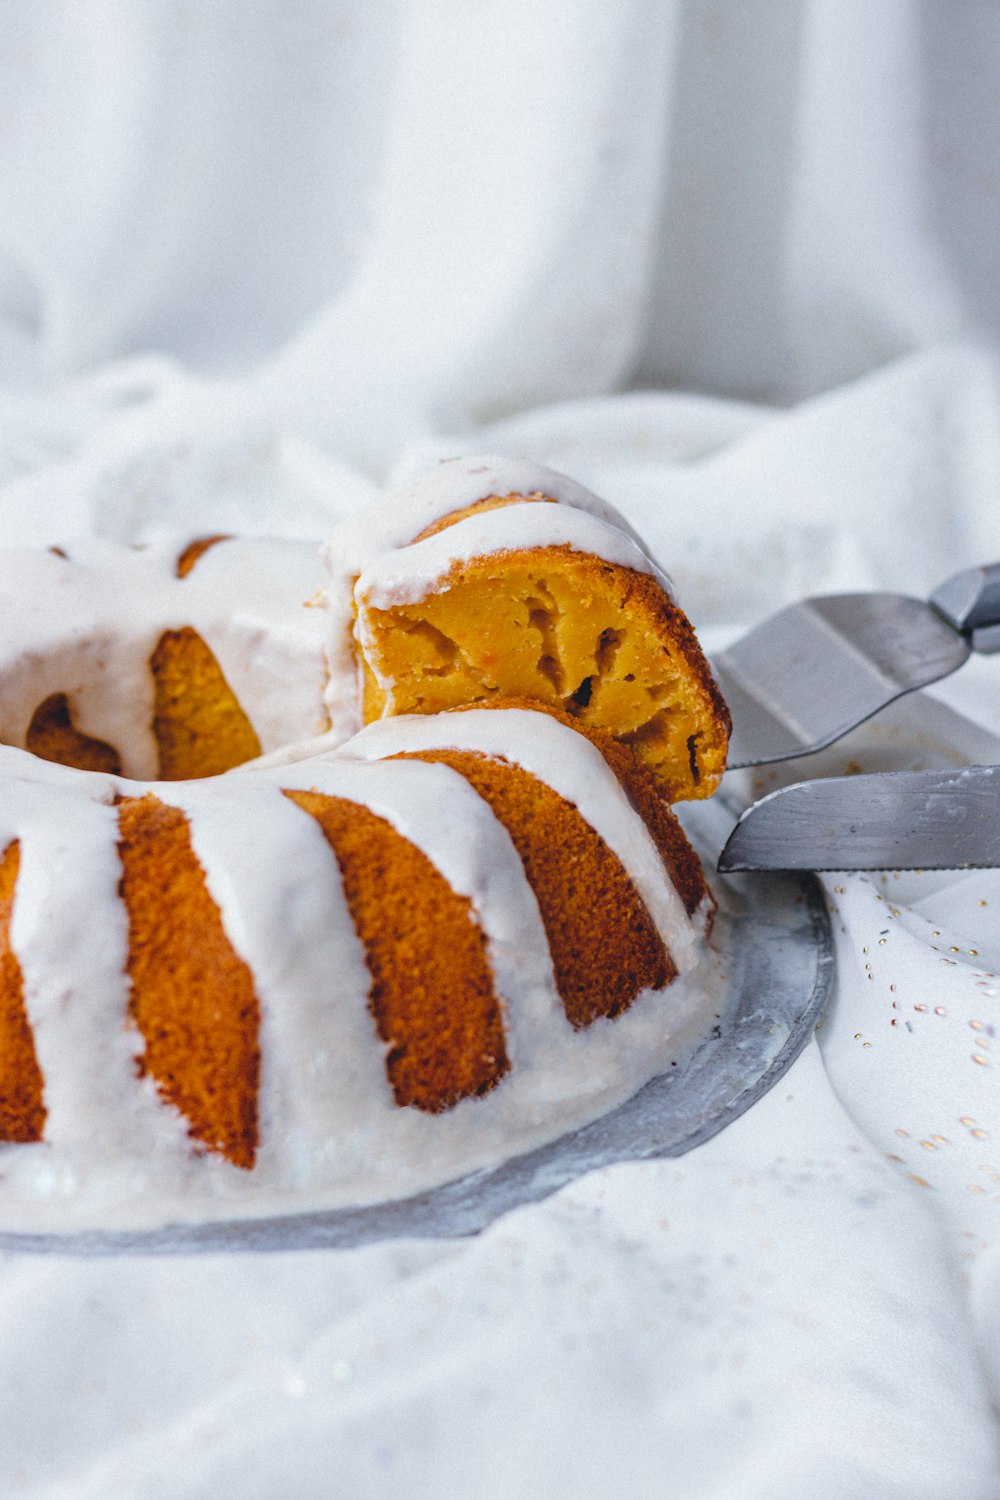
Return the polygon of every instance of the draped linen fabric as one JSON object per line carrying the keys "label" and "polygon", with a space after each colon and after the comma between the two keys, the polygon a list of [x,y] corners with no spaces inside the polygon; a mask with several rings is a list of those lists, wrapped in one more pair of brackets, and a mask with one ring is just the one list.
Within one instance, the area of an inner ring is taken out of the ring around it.
{"label": "draped linen fabric", "polygon": [[[8,541],[50,543],[91,531],[130,542],[189,528],[317,537],[393,478],[444,456],[480,451],[526,455],[570,472],[620,506],[651,540],[710,646],[803,593],[877,587],[925,593],[955,568],[1000,557],[1000,10],[985,0],[371,0],[0,0],[0,515]],[[407,1240],[349,1251],[87,1259],[4,1253],[0,1286],[0,1492],[32,1500],[297,1495],[662,1496],[688,1500],[989,1500],[1000,1492],[1000,1043],[1000,875],[968,872],[823,878],[837,937],[837,995],[818,1035],[774,1092],[719,1137],[680,1160],[608,1167],[460,1242]],[[998,757],[1000,663],[982,659],[907,713],[947,754]]]}

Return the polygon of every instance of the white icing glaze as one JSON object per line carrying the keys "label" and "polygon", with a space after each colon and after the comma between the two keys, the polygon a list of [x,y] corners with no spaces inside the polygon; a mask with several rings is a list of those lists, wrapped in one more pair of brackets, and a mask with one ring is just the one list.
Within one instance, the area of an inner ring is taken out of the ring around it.
{"label": "white icing glaze", "polygon": [[324,728],[323,692],[326,676],[322,610],[305,606],[322,581],[317,552],[310,544],[275,540],[223,540],[208,548],[185,578],[176,577],[176,563],[186,541],[170,539],[137,550],[89,538],[65,545],[65,557],[43,549],[7,549],[0,557],[0,742],[23,747],[35,709],[51,694],[66,693],[74,726],[83,733],[111,744],[120,752],[126,776],[155,777],[159,760],[151,728],[154,690],[148,664],[163,632],[191,625],[206,641],[267,751]]}
{"label": "white icing glaze", "polygon": [[[327,705],[331,728],[343,739],[361,727],[352,597],[376,606],[412,602],[427,594],[454,562],[513,548],[532,546],[568,546],[653,575],[671,598],[672,585],[626,520],[611,506],[568,477],[539,464],[517,459],[477,457],[450,460],[385,494],[375,505],[342,521],[323,550],[328,574],[327,601],[329,677]],[[488,496],[541,495],[556,503],[531,502],[480,512],[412,546],[415,537],[435,522]]]}
{"label": "white icing glaze", "polygon": [[343,559],[350,575],[361,572],[369,557],[381,551],[407,546],[425,529],[449,515],[490,496],[541,495],[563,505],[591,513],[639,540],[629,523],[616,509],[567,475],[532,461],[494,456],[481,456],[447,460],[387,491],[374,506],[350,515],[338,526],[327,545],[327,555]]}
{"label": "white icing glaze", "polygon": [[564,547],[643,572],[653,572],[653,566],[638,545],[619,528],[584,511],[539,501],[477,512],[408,547],[388,550],[370,557],[356,587],[354,595],[359,605],[383,608],[415,602],[436,590],[452,566],[498,552],[526,549]]}

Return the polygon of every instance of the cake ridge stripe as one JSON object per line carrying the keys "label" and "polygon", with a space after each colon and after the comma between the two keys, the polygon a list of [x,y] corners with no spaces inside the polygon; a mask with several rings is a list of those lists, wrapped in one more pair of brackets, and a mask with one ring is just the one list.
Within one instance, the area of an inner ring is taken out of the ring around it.
{"label": "cake ridge stripe", "polygon": [[485,1094],[497,1085],[509,1069],[502,1014],[494,988],[484,937],[467,898],[456,894],[423,853],[385,820],[356,802],[316,792],[288,790],[285,795],[315,818],[336,855],[356,929],[364,946],[371,977],[369,1005],[379,1036],[387,1044],[386,1067],[397,1104],[437,1114],[465,1099]]}
{"label": "cake ridge stripe", "polygon": [[267,781],[234,779],[207,785],[172,784],[158,789],[163,799],[184,812],[189,824],[191,844],[233,950],[251,969],[260,1012],[259,1144],[254,1172],[273,1181],[295,1182],[317,1170],[321,1160],[342,1160],[358,1148],[342,1145],[347,1121],[367,1122],[373,1130],[392,1101],[367,1005],[370,980],[363,949],[347,908],[340,871],[331,849],[316,821]]}
{"label": "cake ridge stripe", "polygon": [[427,524],[411,540],[411,544],[422,541],[474,514],[480,514],[507,506],[528,503],[557,503],[554,498],[539,491],[526,494],[514,492],[505,494],[489,494],[476,501],[448,512]]}
{"label": "cake ridge stripe", "polygon": [[78,768],[112,774],[121,774],[121,757],[114,747],[106,742],[81,733],[74,724],[68,696],[62,692],[48,695],[36,708],[27,730],[25,744],[27,750],[43,759]]}
{"label": "cake ridge stripe", "polygon": [[[632,811],[639,816],[654,844],[669,878],[689,917],[693,916],[707,899],[714,914],[715,903],[700,864],[660,786],[650,771],[640,763],[628,746],[620,744],[608,733],[574,719],[551,705],[541,705],[518,699],[507,699],[495,704],[493,710],[527,710],[545,716],[585,739],[598,750],[617,780]],[[468,705],[457,712],[471,712],[478,705]]]}
{"label": "cake ridge stripe", "polygon": [[47,1112],[44,1102],[44,1082],[25,1005],[23,975],[11,939],[13,909],[20,864],[20,841],[15,840],[7,845],[0,860],[0,1036],[0,1141],[28,1143],[42,1140]]}
{"label": "cake ridge stripe", "polygon": [[[626,1011],[645,989],[663,990],[679,973],[647,908],[621,862],[571,803],[530,773],[499,756],[486,756],[482,751],[440,750],[402,752],[402,756],[447,765],[464,777],[504,824],[514,843],[539,906],[553,961],[556,983],[569,1023],[578,1030],[601,1018],[614,1018]],[[581,901],[587,889],[600,891],[602,905],[596,913]]]}
{"label": "cake ridge stripe", "polygon": [[186,578],[192,571],[203,556],[213,547],[221,542],[231,540],[230,533],[217,533],[191,540],[178,555],[174,569],[175,575],[178,579]]}
{"label": "cake ridge stripe", "polygon": [[[118,807],[123,894],[129,921],[130,1014],[146,1042],[139,1069],[154,1079],[161,1094],[184,1115],[192,1138],[237,1166],[249,1169],[254,1163],[258,1142],[257,1111],[260,1064],[259,1011],[251,970],[236,953],[225,932],[217,903],[213,900],[192,845],[188,821],[182,810],[148,793],[141,797],[123,799]],[[199,952],[190,939],[197,932]]]}
{"label": "cake ridge stripe", "polygon": [[386,550],[407,547],[421,531],[459,509],[470,508],[492,495],[540,495],[564,507],[583,511],[619,529],[638,543],[640,539],[626,518],[614,507],[571,477],[535,461],[492,455],[445,461],[389,489],[381,498],[376,511],[369,508],[343,520],[325,546],[324,554],[336,578],[341,576],[341,567],[360,573],[368,558]]}
{"label": "cake ridge stripe", "polygon": [[65,773],[38,783],[12,779],[5,797],[5,825],[16,829],[21,839],[21,861],[11,936],[24,981],[25,1006],[45,1086],[45,1141],[50,1150],[65,1149],[76,1170],[114,1156],[128,1157],[139,1175],[146,1173],[155,1159],[159,1167],[186,1142],[183,1130],[137,1073],[138,1034],[127,1025],[127,919],[118,893],[122,872],[116,846],[118,827],[115,807],[96,793],[113,788],[112,779],[94,775],[87,778],[88,795],[66,794],[65,782],[81,775],[41,762],[45,770]]}

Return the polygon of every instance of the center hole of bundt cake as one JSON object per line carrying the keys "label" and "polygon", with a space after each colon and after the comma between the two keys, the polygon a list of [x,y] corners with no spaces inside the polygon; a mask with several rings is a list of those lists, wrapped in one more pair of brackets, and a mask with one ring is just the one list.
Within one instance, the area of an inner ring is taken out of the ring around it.
{"label": "center hole of bundt cake", "polygon": [[[226,679],[216,658],[201,636],[190,627],[163,632],[148,663],[153,686],[152,716],[149,724],[156,751],[156,766],[147,766],[141,774],[160,780],[198,779],[218,775],[261,754],[261,743],[248,717]],[[25,735],[25,747],[40,758],[86,771],[128,775],[129,745],[80,729],[72,695],[59,690],[46,696],[35,708]]]}

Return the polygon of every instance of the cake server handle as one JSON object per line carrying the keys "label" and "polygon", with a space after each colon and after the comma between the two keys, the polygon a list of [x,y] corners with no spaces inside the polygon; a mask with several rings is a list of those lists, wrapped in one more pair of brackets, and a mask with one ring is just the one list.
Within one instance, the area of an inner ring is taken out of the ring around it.
{"label": "cake server handle", "polygon": [[1000,563],[962,570],[944,582],[930,597],[929,603],[942,617],[966,638],[974,651],[984,654],[1000,653]]}

